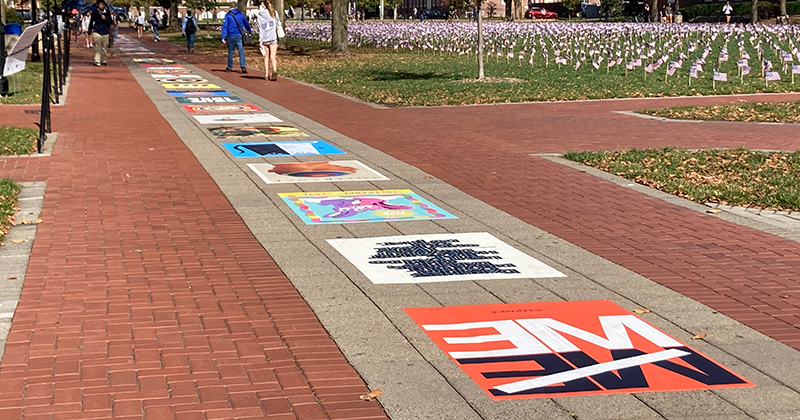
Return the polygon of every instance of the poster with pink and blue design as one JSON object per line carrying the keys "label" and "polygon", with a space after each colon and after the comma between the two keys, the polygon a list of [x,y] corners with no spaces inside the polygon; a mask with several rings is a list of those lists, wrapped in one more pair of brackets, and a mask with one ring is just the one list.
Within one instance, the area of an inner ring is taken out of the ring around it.
{"label": "poster with pink and blue design", "polygon": [[333,224],[422,220],[455,219],[456,217],[431,203],[408,189],[390,190],[314,192],[278,193],[284,201],[307,225],[324,224]]}

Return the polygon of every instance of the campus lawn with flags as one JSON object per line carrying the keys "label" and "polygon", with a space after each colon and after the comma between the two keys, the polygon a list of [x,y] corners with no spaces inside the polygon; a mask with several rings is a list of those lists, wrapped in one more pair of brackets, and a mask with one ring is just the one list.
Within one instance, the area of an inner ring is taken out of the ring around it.
{"label": "campus lawn with flags", "polygon": [[800,101],[793,102],[756,102],[750,103],[746,102],[731,104],[708,106],[691,106],[640,110],[639,113],[673,119],[683,119],[717,121],[769,122],[790,123],[800,123]]}
{"label": "campus lawn with flags", "polygon": [[680,197],[701,203],[710,202],[724,204],[781,210],[800,211],[800,190],[796,187],[800,181],[800,152],[768,152],[743,149],[730,149],[693,151],[675,148],[641,150],[582,152],[567,152],[564,157]]}
{"label": "campus lawn with flags", "polygon": [[[792,26],[673,25],[610,23],[520,23],[492,22],[486,24],[485,59],[487,82],[477,82],[474,23],[392,23],[353,23],[348,26],[354,56],[331,56],[323,49],[330,36],[330,25],[323,23],[289,23],[286,36],[292,49],[281,57],[281,74],[313,83],[372,102],[394,105],[433,105],[691,95],[800,91],[790,76],[795,62],[800,62],[800,30]],[[762,70],[779,72],[781,79],[766,83]],[[259,66],[260,57],[253,57],[252,65]]]}

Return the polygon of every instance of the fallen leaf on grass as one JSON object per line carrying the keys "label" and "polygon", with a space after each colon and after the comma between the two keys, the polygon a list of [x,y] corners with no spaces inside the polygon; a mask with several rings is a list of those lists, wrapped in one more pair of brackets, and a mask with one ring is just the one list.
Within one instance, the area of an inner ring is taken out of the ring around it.
{"label": "fallen leaf on grass", "polygon": [[17,244],[27,242],[27,240],[25,239],[19,239],[15,240],[10,241],[15,244]]}
{"label": "fallen leaf on grass", "polygon": [[375,398],[382,394],[382,390],[380,389],[376,389],[366,394],[362,395],[358,398],[365,401],[370,401]]}
{"label": "fallen leaf on grass", "polygon": [[641,308],[643,309],[635,309],[633,312],[637,314],[650,313],[651,311],[652,310],[645,308]]}
{"label": "fallen leaf on grass", "polygon": [[705,332],[697,334],[691,338],[693,339],[691,340],[704,340],[707,335],[707,333],[703,333]]}
{"label": "fallen leaf on grass", "polygon": [[706,211],[706,213],[717,214],[717,213],[721,213],[721,210],[719,209],[710,209]]}

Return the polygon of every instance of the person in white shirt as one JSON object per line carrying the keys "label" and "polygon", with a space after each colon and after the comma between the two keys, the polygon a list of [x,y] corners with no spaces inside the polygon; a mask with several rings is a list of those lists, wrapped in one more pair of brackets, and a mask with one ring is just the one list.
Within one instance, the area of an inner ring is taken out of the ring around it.
{"label": "person in white shirt", "polygon": [[145,17],[143,13],[141,8],[138,8],[138,13],[134,21],[134,26],[135,26],[137,30],[138,38],[141,38],[143,34],[143,31],[145,23]]}
{"label": "person in white shirt", "polygon": [[257,27],[259,34],[259,44],[261,53],[264,57],[265,73],[265,79],[274,81],[277,80],[277,59],[278,41],[279,35],[283,33],[281,26],[281,20],[274,8],[270,0],[265,0],[262,4],[257,19]]}
{"label": "person in white shirt", "polygon": [[731,14],[733,10],[733,9],[729,1],[723,6],[722,11],[726,18],[726,23],[730,23],[731,18]]}

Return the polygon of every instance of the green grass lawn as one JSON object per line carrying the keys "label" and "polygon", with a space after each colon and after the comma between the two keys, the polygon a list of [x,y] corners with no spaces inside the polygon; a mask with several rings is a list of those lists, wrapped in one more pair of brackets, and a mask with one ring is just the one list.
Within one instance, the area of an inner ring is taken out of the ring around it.
{"label": "green grass lawn", "polygon": [[678,119],[721,121],[768,122],[793,123],[800,123],[800,101],[793,102],[755,103],[742,103],[708,106],[692,106],[642,110],[637,112],[644,114],[667,118]]}
{"label": "green grass lawn", "polygon": [[17,197],[20,190],[20,186],[10,179],[0,179],[0,241],[2,241],[8,231],[8,228],[13,220],[13,216],[15,212]]}
{"label": "green grass lawn", "polygon": [[38,135],[38,130],[30,128],[23,128],[7,126],[0,126],[0,155],[21,155],[34,153],[36,150],[36,142]]}
{"label": "green grass lawn", "polygon": [[[389,51],[368,47],[354,48],[355,55],[337,56],[327,53],[326,44],[288,39],[288,48],[279,51],[279,71],[281,75],[312,83],[371,102],[395,106],[425,106],[540,101],[598,99],[613,98],[781,92],[800,90],[800,82],[796,86],[788,81],[766,84],[757,77],[731,78],[732,82],[712,84],[710,78],[692,79],[692,86],[688,86],[688,75],[683,74],[670,77],[665,80],[663,68],[652,74],[645,75],[641,68],[626,75],[624,68],[614,67],[607,74],[606,69],[595,70],[586,64],[576,71],[570,66],[531,67],[525,61],[520,65],[518,59],[488,58],[485,63],[486,75],[492,79],[487,82],[476,82],[477,66],[475,56],[419,51]],[[224,56],[227,48],[219,42],[219,32],[211,32],[211,38],[206,38],[204,31],[197,34],[196,47],[198,51]],[[263,59],[253,44],[247,48],[248,66],[263,69]],[[186,42],[180,34],[170,34],[162,37],[182,46]]]}
{"label": "green grass lawn", "polygon": [[707,202],[781,210],[800,210],[800,152],[764,152],[745,149],[692,151],[674,148],[587,152],[567,152],[564,157],[602,170],[671,194],[701,203]]}
{"label": "green grass lawn", "polygon": [[11,95],[7,97],[0,97],[0,104],[36,104],[41,103],[42,77],[43,65],[41,62],[33,63],[29,61],[23,71],[8,77],[9,81],[9,91]]}

